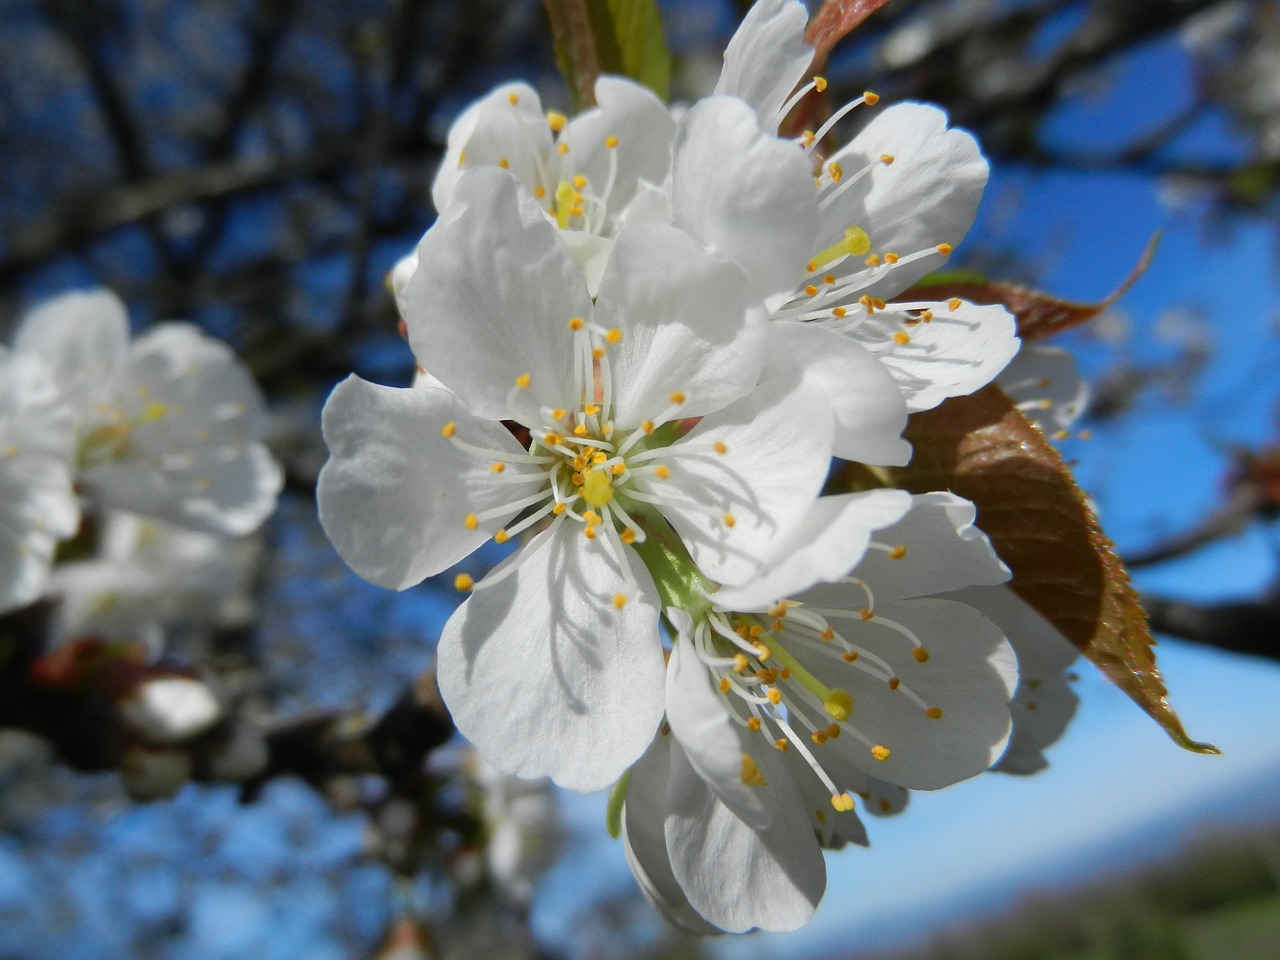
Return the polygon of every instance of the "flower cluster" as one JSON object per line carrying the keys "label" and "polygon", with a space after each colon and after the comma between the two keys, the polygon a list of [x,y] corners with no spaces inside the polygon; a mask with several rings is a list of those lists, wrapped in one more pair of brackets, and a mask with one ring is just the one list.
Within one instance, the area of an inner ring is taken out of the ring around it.
{"label": "flower cluster", "polygon": [[[433,189],[440,218],[393,273],[392,285],[423,375],[412,388],[382,387],[352,376],[335,389],[323,413],[330,458],[318,481],[320,519],[343,560],[372,583],[399,590],[446,571],[489,540],[515,547],[484,579],[455,575],[466,598],[446,624],[438,646],[438,682],[458,727],[499,771],[587,791],[618,783],[627,855],[646,895],[671,919],[695,930],[790,929],[808,920],[826,884],[821,848],[866,841],[853,796],[877,814],[901,810],[908,789],[937,789],[991,768],[1009,746],[1019,667],[1009,637],[982,609],[1008,603],[1005,569],[960,497],[887,489],[823,496],[832,456],[878,468],[907,464],[912,448],[901,436],[908,416],[991,383],[1019,349],[1012,317],[1001,307],[902,296],[948,257],[972,222],[987,174],[975,141],[925,104],[885,107],[845,147],[823,154],[832,126],[851,110],[876,106],[870,92],[837,110],[825,126],[793,140],[778,135],[781,118],[823,79],[807,79],[806,10],[796,0],[759,0],[728,47],[718,88],[677,116],[637,83],[602,76],[593,108],[573,118],[543,108],[531,87],[503,85],[458,118]],[[1028,757],[1045,741],[1026,736]]]}
{"label": "flower cluster", "polygon": [[[132,341],[124,305],[112,292],[100,291],[62,294],[21,319],[11,348],[0,347],[0,595],[0,611],[15,609],[50,593],[70,597],[69,620],[84,633],[116,634],[112,622],[134,637],[155,625],[143,622],[165,603],[189,613],[193,597],[206,595],[204,572],[211,562],[222,568],[217,603],[229,596],[243,580],[243,564],[233,564],[221,550],[224,538],[253,532],[274,509],[283,474],[260,440],[265,426],[264,404],[255,382],[226,345],[183,323],[163,323]],[[57,543],[78,537],[84,519],[93,532],[72,552],[82,562],[52,568]],[[83,558],[98,543],[101,564]]]}

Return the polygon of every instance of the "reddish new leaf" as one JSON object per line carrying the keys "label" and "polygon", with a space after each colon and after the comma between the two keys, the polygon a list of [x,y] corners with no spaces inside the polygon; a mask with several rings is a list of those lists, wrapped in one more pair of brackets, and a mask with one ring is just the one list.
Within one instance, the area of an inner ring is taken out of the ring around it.
{"label": "reddish new leaf", "polygon": [[821,70],[835,45],[889,0],[827,0],[810,21],[805,34],[805,41],[815,47],[814,70]]}
{"label": "reddish new leaf", "polygon": [[1159,238],[1158,232],[1149,242],[1138,262],[1118,288],[1098,303],[1081,303],[1057,298],[1038,291],[1006,283],[990,282],[969,276],[953,278],[944,273],[924,280],[897,298],[905,301],[924,299],[942,300],[955,297],[981,304],[1001,304],[1015,316],[1019,336],[1025,340],[1044,339],[1091,320],[1115,303],[1145,272],[1153,257]]}
{"label": "reddish new leaf", "polygon": [[994,384],[973,395],[950,399],[936,409],[912,416],[906,434],[915,447],[911,465],[894,471],[894,483],[916,492],[949,489],[977,504],[979,524],[1013,572],[1012,589],[1059,629],[1088,658],[1160,724],[1178,745],[1199,753],[1217,753],[1216,748],[1190,740],[1166,699],[1166,690],[1157,669],[1147,619],[1125,569],[1059,454]]}
{"label": "reddish new leaf", "polygon": [[589,0],[544,0],[548,15],[558,66],[568,86],[576,110],[595,105],[595,84],[601,70],[596,33],[593,27]]}

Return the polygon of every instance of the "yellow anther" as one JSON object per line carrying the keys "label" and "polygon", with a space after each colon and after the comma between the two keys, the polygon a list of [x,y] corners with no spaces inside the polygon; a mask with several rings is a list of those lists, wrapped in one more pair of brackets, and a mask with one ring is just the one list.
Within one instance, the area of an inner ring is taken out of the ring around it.
{"label": "yellow anther", "polygon": [[506,464],[502,462],[494,462],[490,468],[492,473],[499,474],[504,472],[506,468]]}
{"label": "yellow anther", "polygon": [[825,78],[820,76],[816,76],[813,78],[814,86],[817,92],[821,93],[825,91],[827,87],[827,82]]}
{"label": "yellow anther", "polygon": [[442,436],[446,438],[451,438],[455,435],[456,429],[456,421],[450,421],[442,427],[441,432]]}
{"label": "yellow anther", "polygon": [[843,170],[841,165],[835,161],[830,161],[827,166],[827,171],[833,183],[839,183],[843,176]]}
{"label": "yellow anther", "polygon": [[557,502],[552,510],[553,515],[559,516],[565,512],[566,506],[565,502]]}
{"label": "yellow anther", "polygon": [[597,347],[592,349],[592,355],[594,359],[598,360],[603,358],[606,354],[606,350],[602,347]]}
{"label": "yellow anther", "polygon": [[502,169],[509,169],[510,165],[509,160],[504,157],[499,159],[498,166]]}
{"label": "yellow anther", "polygon": [[[598,470],[593,470],[585,475],[581,488],[582,497],[594,507],[602,507],[613,499],[612,479],[610,473]],[[596,516],[592,510],[587,512],[592,516]],[[599,522],[598,515],[595,522]]]}
{"label": "yellow anther", "polygon": [[942,710],[937,707],[930,707],[925,712],[926,717],[933,719],[938,719],[942,717]]}
{"label": "yellow anther", "polygon": [[531,383],[531,377],[529,373],[525,372],[518,376],[515,380],[515,385],[521,389],[525,389],[529,387]]}
{"label": "yellow anther", "polygon": [[948,302],[948,307],[952,312],[957,311],[963,302],[958,298],[951,298]]}
{"label": "yellow anther", "polygon": [[574,188],[580,191],[586,188],[588,184],[588,178],[581,174],[573,176],[572,183]]}
{"label": "yellow anther", "polygon": [[783,752],[787,752],[789,745],[786,738],[780,738],[774,742],[775,748]]}
{"label": "yellow anther", "polygon": [[514,106],[519,103],[519,98],[517,94],[513,92],[509,93],[507,98],[510,105]]}
{"label": "yellow anther", "polygon": [[586,526],[583,531],[584,537],[589,540],[595,540],[597,535],[595,528],[590,526]]}
{"label": "yellow anther", "polygon": [[621,342],[623,335],[621,330],[617,328],[612,328],[606,332],[605,340],[610,344],[615,345]]}
{"label": "yellow anther", "polygon": [[642,431],[647,435],[652,434],[655,428],[654,423],[650,420],[643,420],[641,426]]}
{"label": "yellow anther", "polygon": [[736,518],[730,513],[725,512],[722,516],[722,520],[725,526],[732,529],[736,524]]}
{"label": "yellow anther", "polygon": [[892,752],[885,745],[876,744],[871,749],[871,753],[874,759],[882,762],[888,760]]}
{"label": "yellow anther", "polygon": [[837,318],[841,318],[845,317],[847,313],[847,309],[843,307],[837,307],[832,310],[832,315]]}
{"label": "yellow anther", "polygon": [[950,255],[953,249],[952,245],[948,243],[939,243],[936,248],[938,253],[945,256]]}
{"label": "yellow anther", "polygon": [[571,475],[571,481],[575,486],[580,487],[582,484],[584,479],[582,474],[576,472]]}
{"label": "yellow anther", "polygon": [[863,608],[857,612],[863,621],[868,621],[872,620],[874,616],[873,611],[869,608]]}
{"label": "yellow anther", "polygon": [[626,472],[627,468],[626,463],[621,461],[614,464],[610,467],[610,471],[613,476],[621,476]]}
{"label": "yellow anther", "polygon": [[741,673],[746,669],[749,664],[747,656],[743,653],[740,652],[734,655],[734,663],[732,670],[736,673]]}
{"label": "yellow anther", "polygon": [[730,680],[726,677],[720,679],[719,688],[722,693],[729,693],[732,685]]}
{"label": "yellow anther", "polygon": [[820,745],[825,744],[828,738],[825,730],[815,730],[811,735],[811,739],[815,744]]}
{"label": "yellow anther", "polygon": [[825,629],[820,632],[820,637],[823,642],[832,642],[835,637],[835,633],[834,629],[828,625]]}
{"label": "yellow anther", "polygon": [[549,127],[555,132],[559,132],[564,129],[567,123],[567,118],[564,114],[554,111],[548,111],[546,115]]}
{"label": "yellow anther", "polygon": [[568,329],[575,332],[582,329],[586,322],[580,317],[573,317],[568,322]]}
{"label": "yellow anther", "polygon": [[831,796],[831,803],[834,809],[838,812],[846,812],[852,810],[854,805],[854,801],[848,792]]}
{"label": "yellow anther", "polygon": [[620,532],[619,537],[622,543],[629,545],[635,542],[637,536],[635,530],[629,527],[626,527]]}
{"label": "yellow anther", "polygon": [[455,576],[454,585],[457,590],[463,592],[470,591],[474,585],[474,580],[469,574],[461,573]]}
{"label": "yellow anther", "polygon": [[753,640],[758,638],[763,632],[763,627],[757,624],[750,627],[748,634]]}
{"label": "yellow anther", "polygon": [[900,258],[899,255],[893,252],[886,252],[883,258],[885,263],[894,264],[898,262]]}
{"label": "yellow anther", "polygon": [[554,420],[558,421],[564,419],[567,414],[567,410],[564,408],[554,408],[551,412]]}
{"label": "yellow anther", "polygon": [[899,330],[894,334],[893,339],[896,344],[901,345],[905,345],[910,342],[910,336],[904,331]]}
{"label": "yellow anther", "polygon": [[883,154],[879,156],[879,160],[886,165],[891,165],[895,161],[895,157],[890,154]]}
{"label": "yellow anther", "polygon": [[768,611],[768,615],[775,618],[782,618],[786,616],[790,605],[786,599],[778,602],[772,610]]}
{"label": "yellow anther", "polygon": [[673,405],[681,405],[685,402],[686,398],[684,393],[680,391],[675,391],[670,396],[670,400]]}
{"label": "yellow anther", "polygon": [[612,135],[607,137],[604,142],[607,149],[616,149],[619,143],[618,138]]}
{"label": "yellow anther", "polygon": [[540,185],[534,188],[534,194],[537,199],[541,199],[545,198],[547,192],[544,186]]}
{"label": "yellow anther", "polygon": [[933,315],[932,311],[928,310],[921,311],[920,318],[924,323],[929,323],[933,320]]}
{"label": "yellow anther", "polygon": [[655,469],[656,476],[664,480],[670,478],[670,468],[665,465],[658,465]]}
{"label": "yellow anther", "polygon": [[[587,458],[581,454],[572,459],[572,465],[575,471],[579,473],[585,470],[588,464]],[[580,483],[582,481],[576,481]]]}
{"label": "yellow anther", "polygon": [[616,609],[622,609],[628,601],[627,595],[619,593],[612,596],[612,601]]}
{"label": "yellow anther", "polygon": [[805,286],[804,291],[807,296],[811,297],[815,296],[818,292],[818,288],[811,284]]}
{"label": "yellow anther", "polygon": [[570,216],[575,218],[584,216],[585,208],[580,205],[574,205],[569,208],[568,212]]}
{"label": "yellow anther", "polygon": [[569,154],[569,146],[565,143],[561,143],[557,145],[557,153],[562,156]]}
{"label": "yellow anther", "polygon": [[782,701],[781,692],[775,688],[768,690],[767,697],[772,704],[776,705]]}
{"label": "yellow anther", "polygon": [[583,513],[583,521],[589,526],[599,525],[602,521],[601,516],[592,510],[588,510]]}
{"label": "yellow anther", "polygon": [[921,646],[913,649],[913,656],[916,661],[920,663],[924,663],[928,661],[930,656],[927,648]]}
{"label": "yellow anther", "polygon": [[761,729],[762,724],[760,718],[753,716],[747,719],[747,726],[750,731],[757,732]]}
{"label": "yellow anther", "polygon": [[498,544],[506,543],[510,539],[509,535],[505,529],[501,529],[496,532],[493,539]]}
{"label": "yellow anther", "polygon": [[827,285],[834,285],[836,281],[836,278],[834,274],[828,273],[823,278],[823,283]]}
{"label": "yellow anther", "polygon": [[768,660],[772,655],[772,651],[763,642],[757,641],[753,641],[753,645],[757,651],[757,658],[762,663]]}
{"label": "yellow anther", "polygon": [[584,423],[575,425],[572,432],[575,436],[582,437],[586,436],[588,432],[587,428]]}
{"label": "yellow anther", "polygon": [[565,441],[563,436],[553,432],[549,432],[544,435],[544,444],[551,447],[557,446]]}
{"label": "yellow anther", "polygon": [[478,516],[474,513],[470,513],[465,516],[464,523],[465,527],[469,530],[476,530],[478,527]]}
{"label": "yellow anther", "polygon": [[587,416],[593,416],[598,415],[601,409],[599,405],[592,403],[584,404],[583,411]]}
{"label": "yellow anther", "polygon": [[888,679],[887,683],[890,690],[895,691],[898,689],[901,683],[900,678],[895,676]]}
{"label": "yellow anther", "polygon": [[888,556],[890,559],[897,560],[903,559],[906,555],[907,549],[905,545],[894,545],[888,552]]}
{"label": "yellow anther", "polygon": [[749,786],[763,786],[767,783],[764,777],[754,759],[744,752],[742,755],[742,772],[741,770],[742,781]]}
{"label": "yellow anther", "polygon": [[593,465],[598,466],[604,463],[608,458],[608,454],[603,451],[598,451],[591,455],[591,461]]}
{"label": "yellow anther", "polygon": [[855,662],[859,657],[859,652],[852,650],[845,652],[842,656],[845,662],[851,663]]}
{"label": "yellow anther", "polygon": [[774,682],[777,678],[777,672],[771,669],[762,669],[756,671],[755,676],[762,684],[769,684]]}
{"label": "yellow anther", "polygon": [[833,723],[827,727],[826,732],[830,739],[834,739],[838,738],[841,732],[841,729],[838,724]]}
{"label": "yellow anther", "polygon": [[880,99],[879,95],[870,91],[865,91],[863,95],[863,99],[866,104],[870,106],[876,105]]}
{"label": "yellow anther", "polygon": [[864,258],[864,264],[869,267],[873,267],[878,266],[881,262],[880,257],[873,253]]}
{"label": "yellow anther", "polygon": [[819,266],[816,260],[810,260],[806,265],[806,272],[811,273],[816,271]]}
{"label": "yellow anther", "polygon": [[849,691],[838,688],[832,688],[824,698],[823,705],[827,713],[834,719],[838,721],[847,720],[852,710],[853,700]]}

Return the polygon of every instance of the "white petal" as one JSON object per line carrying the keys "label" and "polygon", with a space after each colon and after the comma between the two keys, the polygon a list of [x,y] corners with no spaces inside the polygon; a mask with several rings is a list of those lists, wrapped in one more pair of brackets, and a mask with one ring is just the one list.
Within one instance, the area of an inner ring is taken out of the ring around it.
{"label": "white petal", "polygon": [[1090,387],[1077,370],[1073,354],[1064,349],[1024,343],[1019,351],[997,378],[998,385],[1018,406],[1030,421],[1050,433],[1070,428],[1087,406]]}
{"label": "white petal", "polygon": [[894,375],[912,413],[932,408],[951,396],[969,395],[993,380],[1016,354],[1019,346],[1014,318],[1001,306],[956,301],[955,310],[946,302],[926,304],[933,316],[929,322],[915,322],[892,304],[843,332],[867,348]]}
{"label": "white petal", "polygon": [[56,541],[74,535],[79,522],[79,505],[71,483],[76,418],[63,394],[57,389],[43,364],[34,357],[18,355],[0,346],[0,612],[23,606],[37,599],[45,589]]}
{"label": "white petal", "polygon": [[912,497],[904,490],[875,490],[861,493],[819,497],[789,535],[779,544],[758,575],[743,585],[723,588],[711,596],[711,600],[722,610],[745,611],[762,610],[785,598],[794,596],[819,582],[834,581],[850,573],[863,557],[873,532],[897,521],[910,508]]}
{"label": "white petal", "polygon": [[673,745],[671,736],[660,734],[630,772],[622,823],[622,840],[627,861],[645,897],[664,918],[686,932],[705,935],[721,932],[696,913],[690,905],[672,871],[664,830],[669,764]]}
{"label": "white petal", "polygon": [[95,291],[66,293],[37,307],[24,317],[14,338],[14,351],[37,357],[45,364],[57,385],[69,398],[78,415],[85,415],[95,402],[110,394],[115,369],[123,362],[129,340],[127,312],[123,302],[112,291],[101,289]]}
{"label": "white petal", "polygon": [[[869,838],[864,824],[853,810],[836,811],[832,805],[830,791],[818,778],[804,757],[792,748],[781,755],[801,797],[803,807],[810,816],[810,826],[823,849],[841,849],[847,842],[868,847]],[[841,758],[828,754],[820,756],[824,768],[842,790],[857,794],[870,793],[867,789],[873,779],[839,762]],[[869,806],[875,798],[866,800]]]}
{"label": "white petal", "polygon": [[790,297],[813,251],[818,220],[817,194],[814,189],[809,161],[801,147],[761,130],[753,110],[733,97],[711,97],[698,101],[681,120],[676,136],[673,178],[673,211],[675,224],[743,269],[761,299]]}
{"label": "white petal", "polygon": [[655,417],[671,405],[671,395],[678,390],[687,397],[680,416],[697,417],[718,410],[749,392],[759,376],[765,355],[765,323],[746,311],[743,276],[736,267],[703,251],[694,240],[677,229],[658,225],[627,227],[618,237],[601,282],[595,320],[603,327],[617,327],[623,334],[620,344],[610,349],[615,417],[619,429],[637,428],[643,419]]}
{"label": "white petal", "polygon": [[[751,578],[807,512],[825,480],[830,461],[831,417],[825,401],[791,368],[777,367],[751,394],[732,406],[703,418],[692,431],[669,448],[670,455],[653,461],[670,465],[670,479],[643,479],[636,486],[663,498],[660,508],[680,535],[698,566],[711,578],[722,584],[739,584]],[[723,444],[725,453],[715,452],[715,443]],[[726,514],[734,520],[730,527],[723,518]]]}
{"label": "white petal", "polygon": [[[499,482],[490,469],[491,461],[455,445],[440,432],[446,423],[456,422],[456,436],[467,443],[520,456],[523,452],[504,426],[471,416],[454,395],[427,387],[398,389],[371,384],[353,375],[337,386],[323,409],[323,431],[331,454],[318,479],[317,495],[321,524],[341,556],[362,577],[385,588],[404,589],[451,566],[490,538],[519,508],[467,530],[466,515],[493,509],[536,491],[539,485]],[[527,469],[513,464],[507,472]]]}
{"label": "white petal", "polygon": [[[637,193],[642,181],[660,183],[666,180],[670,172],[675,123],[668,108],[647,88],[626,78],[603,75],[596,80],[597,107],[572,117],[560,138],[560,144],[569,148],[559,166],[566,181],[579,174],[587,176],[592,194],[599,195],[608,183],[611,156],[617,168],[607,202],[611,215],[623,209]],[[617,147],[608,148],[605,141],[611,137],[617,138]]]}
{"label": "white petal", "polygon": [[668,663],[666,686],[666,712],[672,733],[680,743],[697,773],[735,814],[756,830],[769,826],[772,814],[760,798],[756,788],[744,782],[742,745],[723,696],[713,690],[708,670],[698,658],[689,637],[677,638]]}
{"label": "white petal", "polygon": [[872,465],[900,466],[909,462],[912,445],[901,437],[907,421],[907,406],[897,383],[884,365],[861,345],[846,337],[818,325],[783,321],[769,324],[771,342],[791,355],[802,369],[806,378],[827,397],[833,413],[835,434],[833,454],[844,459]]}
{"label": "white petal", "polygon": [[1025,774],[1036,772],[1048,765],[1043,751],[1060,737],[1074,714],[1079,699],[1068,683],[1066,672],[1077,656],[1078,650],[1039,613],[1007,587],[972,587],[948,595],[979,610],[1005,632],[1018,658],[1019,684],[1012,703],[1013,731],[1008,748],[995,769],[1006,773]]}
{"label": "white petal", "polygon": [[120,707],[127,720],[138,728],[151,743],[160,744],[174,743],[195,735],[215,723],[221,717],[222,709],[209,687],[200,681],[184,677],[164,677],[144,682],[128,696],[120,701]]}
{"label": "white petal", "polygon": [[[472,741],[485,759],[501,771],[523,777],[549,776],[563,788],[586,791],[603,788],[617,779],[651,742],[662,715],[664,663],[658,629],[657,593],[646,570],[626,553],[618,557],[607,537],[586,541],[579,525],[564,520],[538,536],[509,561],[520,567],[489,588],[482,582],[447,623],[439,643],[437,658],[440,688],[459,730]],[[622,563],[628,563],[640,591],[633,591],[622,573]],[[629,599],[619,610],[612,599],[620,593]]]}
{"label": "white petal", "polygon": [[970,502],[947,491],[913,496],[910,509],[899,522],[878,531],[876,541],[890,547],[905,546],[905,554],[896,560],[884,551],[870,551],[855,573],[872,588],[877,602],[941,593],[969,586],[988,586],[1005,582],[1010,576],[1009,570],[998,557],[985,534],[974,525],[976,509]]}
{"label": "white petal", "polygon": [[777,931],[795,930],[809,921],[826,887],[825,863],[801,801],[777,753],[761,740],[755,759],[767,783],[756,788],[775,814],[768,830],[755,831],[724,804],[697,772],[682,749],[672,749],[665,834],[673,873],[694,909],[713,925],[730,932],[743,932],[754,927]]}
{"label": "white petal", "polygon": [[725,49],[723,69],[714,93],[740,97],[755,109],[766,132],[775,133],[782,118],[781,108],[808,70],[813,58],[814,49],[804,42],[803,35],[808,23],[808,14],[803,4],[792,0],[759,0],[751,8]]}
{"label": "white petal", "polygon": [[[876,603],[875,614],[907,627],[922,641],[929,654],[926,663],[915,660],[911,643],[898,632],[873,620],[848,627],[846,637],[887,662],[902,686],[893,690],[886,678],[852,668],[843,670],[807,651],[800,658],[822,673],[831,686],[842,686],[853,694],[853,707],[849,723],[873,742],[891,750],[887,760],[877,761],[867,747],[848,733],[822,747],[839,753],[859,769],[872,776],[913,789],[938,789],[987,770],[1002,754],[1010,733],[1009,701],[1018,680],[1014,652],[998,628],[972,608],[947,600],[927,598],[891,603]],[[926,704],[922,708],[900,688],[914,692]],[[926,716],[926,709],[937,707],[943,712],[937,719]]]}
{"label": "white petal", "polygon": [[[870,165],[872,171],[844,190],[823,211],[823,226],[815,252],[841,239],[847,226],[856,225],[867,233],[874,253],[892,252],[904,256],[945,243],[957,246],[972,223],[987,180],[987,165],[972,137],[964,131],[947,128],[947,116],[934,106],[904,102],[879,111],[860,133],[830,159],[839,163],[849,178]],[[893,267],[863,292],[886,300],[945,263],[940,255]],[[881,163],[880,156],[893,156],[892,164]]]}
{"label": "white petal", "polygon": [[119,368],[109,414],[94,413],[90,428],[119,421],[131,425],[126,445],[106,462],[85,471],[82,480],[94,498],[102,503],[197,529],[237,536],[255,530],[274,509],[283,481],[282,471],[259,440],[266,429],[264,400],[250,374],[225,344],[184,323],[164,323],[138,339]]}
{"label": "white petal", "polygon": [[[592,318],[592,305],[583,279],[559,233],[529,193],[508,173],[494,167],[469,170],[455,185],[451,215],[438,221],[418,245],[419,267],[403,291],[402,301],[410,342],[420,363],[456,392],[476,415],[491,419],[516,418],[528,425],[543,422],[538,407],[573,407],[579,399],[573,395],[573,335],[566,325],[572,317]],[[530,374],[530,385],[508,402],[518,376]]]}
{"label": "white petal", "polygon": [[541,182],[540,170],[551,155],[553,138],[536,91],[524,83],[510,83],[498,87],[484,98],[470,105],[451,126],[447,138],[447,148],[432,187],[433,198],[437,211],[443,214],[451,204],[457,182],[464,170],[484,166],[498,166],[502,160],[515,176],[531,190]]}

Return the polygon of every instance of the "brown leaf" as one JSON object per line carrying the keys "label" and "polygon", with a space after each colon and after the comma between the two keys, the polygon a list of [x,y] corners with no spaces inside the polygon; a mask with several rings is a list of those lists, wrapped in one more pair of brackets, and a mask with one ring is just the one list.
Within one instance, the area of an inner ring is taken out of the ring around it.
{"label": "brown leaf", "polygon": [[814,70],[821,70],[836,43],[858,26],[873,13],[890,0],[827,0],[811,20],[805,32],[805,41],[815,46]]}
{"label": "brown leaf", "polygon": [[977,504],[978,523],[1014,574],[1011,588],[1062,632],[1080,651],[1155,719],[1180,746],[1199,753],[1218,753],[1217,748],[1190,740],[1169,704],[1152,648],[1155,642],[1129,577],[1086,499],[1058,453],[997,386],[991,385],[972,395],[950,399],[936,409],[911,416],[906,435],[915,446],[911,465],[891,472],[895,483],[915,492],[949,489]]}
{"label": "brown leaf", "polygon": [[589,0],[543,0],[547,10],[558,66],[567,83],[576,111],[595,105],[595,85],[601,69],[596,32],[593,25]]}
{"label": "brown leaf", "polygon": [[1026,340],[1044,339],[1091,320],[1113,304],[1144,274],[1152,259],[1160,237],[1158,232],[1152,237],[1139,260],[1119,287],[1101,301],[1094,303],[1081,303],[1057,298],[1041,292],[1011,284],[985,281],[978,278],[964,277],[953,279],[944,274],[923,281],[896,298],[905,301],[924,299],[943,300],[955,297],[981,304],[1001,304],[1016,317],[1018,336]]}

